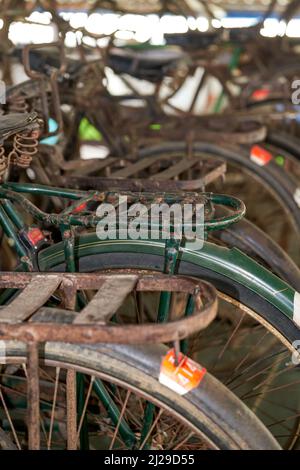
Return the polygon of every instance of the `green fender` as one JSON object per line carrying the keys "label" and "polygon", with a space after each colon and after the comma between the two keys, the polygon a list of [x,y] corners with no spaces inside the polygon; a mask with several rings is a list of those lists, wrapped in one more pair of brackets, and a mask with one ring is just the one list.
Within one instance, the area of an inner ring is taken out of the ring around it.
{"label": "green fender", "polygon": [[[180,256],[181,260],[212,270],[248,288],[266,300],[290,319],[293,320],[296,301],[295,300],[299,295],[293,288],[259,264],[235,248],[231,249],[219,246],[205,241],[203,248],[197,251],[182,248]],[[113,240],[102,241],[98,239],[95,232],[79,237],[76,244],[75,253],[76,258],[90,256],[94,254],[124,252],[152,254],[164,256],[165,244],[160,242],[140,240],[129,240],[125,241]],[[51,270],[57,266],[64,263],[64,255],[62,243],[58,243],[43,250],[39,253],[39,267],[41,271],[46,271]]]}

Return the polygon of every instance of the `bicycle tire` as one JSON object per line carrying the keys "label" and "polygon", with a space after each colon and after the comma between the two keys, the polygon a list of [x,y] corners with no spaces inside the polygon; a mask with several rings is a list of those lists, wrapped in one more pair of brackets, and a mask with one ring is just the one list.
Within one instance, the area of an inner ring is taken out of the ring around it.
{"label": "bicycle tire", "polygon": [[[244,449],[242,450],[281,449],[271,434],[254,414],[229,390],[210,374],[206,373],[199,386],[185,395],[181,396],[158,382],[161,359],[168,349],[162,345],[133,347],[121,345],[102,345],[92,346],[74,345],[62,343],[46,343],[43,353],[46,365],[58,366],[64,363],[63,367],[75,368],[79,372],[88,373],[115,384],[128,387],[138,391],[155,404],[172,410],[177,418],[190,426],[196,431],[206,436],[212,448],[225,450]],[[9,363],[9,358],[14,361],[16,357],[22,357],[26,356],[25,344],[7,341],[5,351],[5,363]]]}

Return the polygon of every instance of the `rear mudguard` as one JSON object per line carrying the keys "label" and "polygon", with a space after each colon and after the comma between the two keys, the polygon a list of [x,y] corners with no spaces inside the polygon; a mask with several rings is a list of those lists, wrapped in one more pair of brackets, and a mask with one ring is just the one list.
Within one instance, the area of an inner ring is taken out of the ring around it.
{"label": "rear mudguard", "polygon": [[230,248],[236,247],[244,253],[261,263],[284,280],[298,291],[300,291],[300,270],[290,257],[271,237],[245,218],[221,231],[215,231],[211,233],[212,241],[218,240]]}
{"label": "rear mudguard", "polygon": [[[231,249],[218,246],[212,243],[205,242],[203,248],[197,251],[181,248],[179,270],[180,274],[188,274],[193,275],[193,267],[200,268],[204,272],[212,272],[222,277],[228,280],[228,285],[238,285],[247,289],[248,295],[252,292],[257,294],[262,301],[267,303],[279,311],[293,323],[295,328],[292,336],[300,337],[299,326],[300,328],[299,295],[293,288],[259,264],[235,248]],[[165,245],[159,242],[142,240],[126,240],[122,241],[116,240],[100,241],[94,232],[90,234],[78,237],[75,250],[75,255],[78,262],[78,270],[83,271],[94,270],[98,267],[93,265],[92,256],[99,255],[108,255],[108,265],[111,261],[111,267],[116,267],[115,259],[118,261],[122,254],[127,253],[135,254],[135,265],[131,268],[141,268],[145,260],[139,261],[142,255],[153,255],[153,264],[143,268],[162,270]],[[65,271],[63,244],[58,243],[41,251],[38,256],[39,270],[44,271]],[[189,262],[189,270],[183,267]]]}

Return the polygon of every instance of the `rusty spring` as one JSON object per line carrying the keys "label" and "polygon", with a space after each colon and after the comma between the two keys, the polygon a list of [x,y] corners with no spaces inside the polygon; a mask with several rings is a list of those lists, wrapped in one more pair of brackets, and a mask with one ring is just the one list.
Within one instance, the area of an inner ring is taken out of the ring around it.
{"label": "rusty spring", "polygon": [[8,107],[9,112],[14,113],[25,113],[29,110],[29,106],[26,100],[26,97],[20,91],[9,98]]}
{"label": "rusty spring", "polygon": [[37,154],[38,150],[38,133],[35,131],[31,131],[30,133],[26,132],[18,133],[14,136],[13,146],[13,150],[11,154],[13,159],[13,163],[20,167],[25,169],[29,167],[32,160],[33,156]]}
{"label": "rusty spring", "polygon": [[0,146],[0,179],[3,176],[7,168],[8,162],[7,164],[7,159],[5,155],[5,150],[3,146]]}

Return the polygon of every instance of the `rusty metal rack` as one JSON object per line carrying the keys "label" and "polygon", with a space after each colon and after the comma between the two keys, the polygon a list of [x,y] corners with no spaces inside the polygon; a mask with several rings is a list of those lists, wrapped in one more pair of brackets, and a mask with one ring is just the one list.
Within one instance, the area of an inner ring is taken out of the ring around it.
{"label": "rusty metal rack", "polygon": [[[217,296],[214,287],[205,282],[180,276],[172,276],[157,274],[146,275],[133,270],[125,273],[117,271],[111,274],[13,273],[0,273],[0,289],[15,289],[20,291],[9,304],[0,308],[0,340],[18,340],[27,344],[27,407],[28,445],[29,449],[40,449],[40,407],[39,356],[39,344],[47,342],[66,342],[84,344],[109,343],[138,344],[174,342],[175,351],[179,351],[179,340],[206,328],[215,318],[217,311]],[[193,311],[191,315],[177,317],[172,322],[172,303],[169,313],[169,321],[164,323],[126,324],[119,325],[110,320],[119,311],[130,293],[147,291],[181,293],[193,298]],[[95,290],[97,292],[81,311],[75,312],[77,293],[85,291]],[[76,411],[70,405],[67,429],[68,435],[68,443],[72,441]],[[69,370],[67,376],[67,398],[69,391],[71,398],[75,380],[75,371]],[[54,294],[61,299],[60,307],[48,307],[47,302]]]}
{"label": "rusty metal rack", "polygon": [[[216,297],[214,288],[202,281],[176,276],[171,277],[163,274],[149,275],[136,274],[134,270],[131,274],[115,273],[113,274],[75,274],[9,273],[0,273],[0,288],[22,289],[18,296],[13,299],[9,304],[0,308],[0,339],[5,340],[11,339],[28,342],[65,341],[66,337],[70,343],[86,343],[93,344],[98,342],[107,343],[136,344],[155,343],[177,341],[205,328],[212,320],[216,312]],[[134,291],[154,291],[182,292],[193,295],[195,306],[194,314],[186,318],[162,324],[118,325],[109,321],[122,305],[127,296]],[[93,289],[98,291],[91,301],[78,313],[74,312],[77,291]],[[58,308],[44,306],[47,301],[57,290],[62,296],[62,305]],[[67,318],[67,322],[58,323],[58,319]],[[201,307],[205,298],[205,307]]]}
{"label": "rusty metal rack", "polygon": [[[117,187],[124,190],[141,191],[162,190],[166,191],[175,190],[189,191],[194,190],[204,190],[205,187],[219,178],[224,176],[226,172],[226,163],[220,159],[213,159],[206,156],[202,158],[192,156],[185,158],[179,156],[161,155],[146,157],[135,162],[128,161],[111,157],[99,161],[79,160],[72,162],[66,162],[64,166],[65,170],[73,170],[71,175],[64,178],[65,183],[69,186],[81,188],[96,189],[110,189],[117,186]],[[87,176],[95,172],[98,176]]]}

